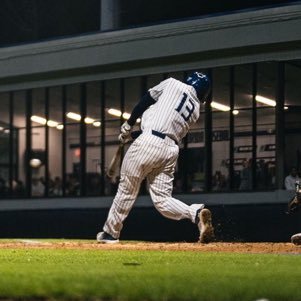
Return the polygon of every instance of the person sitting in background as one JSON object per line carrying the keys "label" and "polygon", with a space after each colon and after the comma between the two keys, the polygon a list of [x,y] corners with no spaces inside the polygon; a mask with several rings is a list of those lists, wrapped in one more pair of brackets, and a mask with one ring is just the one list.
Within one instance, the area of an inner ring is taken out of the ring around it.
{"label": "person sitting in background", "polygon": [[268,188],[271,181],[270,182],[269,175],[268,164],[263,160],[265,159],[260,159],[257,165],[256,175],[257,179],[257,188],[260,189],[264,189]]}
{"label": "person sitting in background", "polygon": [[225,176],[220,172],[222,171],[217,170],[214,175],[212,181],[212,186],[213,191],[219,191],[223,190],[226,186],[226,181]]}
{"label": "person sitting in background", "polygon": [[13,182],[12,196],[15,197],[21,197],[25,196],[26,193],[24,185],[22,181],[20,180],[16,180],[14,181]]}
{"label": "person sitting in background", "polygon": [[45,191],[45,187],[43,183],[42,184],[41,179],[35,177],[33,178],[32,179],[32,196],[43,196]]}
{"label": "person sitting in background", "polygon": [[62,182],[61,178],[57,176],[57,178],[56,176],[53,182],[52,193],[53,196],[61,196],[63,195],[62,186]]}
{"label": "person sitting in background", "polygon": [[252,172],[251,168],[252,164],[252,160],[250,159],[245,159],[243,163],[243,168],[240,175],[240,183],[239,190],[243,190],[241,191],[247,190],[251,190],[252,188]]}
{"label": "person sitting in background", "polygon": [[297,169],[294,166],[291,170],[289,175],[285,177],[284,185],[286,190],[295,190],[295,187],[296,181],[300,181],[300,179],[298,175]]}

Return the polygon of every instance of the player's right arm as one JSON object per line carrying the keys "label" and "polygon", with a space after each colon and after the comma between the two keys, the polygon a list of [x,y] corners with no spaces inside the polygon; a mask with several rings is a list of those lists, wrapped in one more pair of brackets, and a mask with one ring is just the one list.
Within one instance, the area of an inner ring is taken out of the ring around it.
{"label": "player's right arm", "polygon": [[129,119],[122,124],[120,131],[121,132],[118,138],[119,141],[124,144],[125,143],[129,140],[131,131],[133,126],[135,125],[137,119],[142,116],[142,115],[148,107],[155,103],[155,101],[151,96],[149,92],[147,92],[136,105],[133,110]]}

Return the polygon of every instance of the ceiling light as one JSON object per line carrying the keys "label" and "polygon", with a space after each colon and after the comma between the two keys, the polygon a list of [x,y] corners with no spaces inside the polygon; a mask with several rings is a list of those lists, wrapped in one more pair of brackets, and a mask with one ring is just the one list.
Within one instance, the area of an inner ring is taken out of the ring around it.
{"label": "ceiling light", "polygon": [[29,163],[32,168],[37,168],[41,166],[42,165],[42,161],[40,159],[36,158],[32,158]]}
{"label": "ceiling light", "polygon": [[89,117],[86,117],[84,120],[86,124],[92,124],[95,120]]}
{"label": "ceiling light", "polygon": [[51,127],[57,127],[59,123],[55,121],[51,120],[48,120],[47,123],[48,126]]}
{"label": "ceiling light", "polygon": [[221,111],[227,112],[225,111],[230,111],[230,107],[219,103],[214,101],[211,102],[211,107]]}
{"label": "ceiling light", "polygon": [[65,127],[64,126],[63,124],[59,124],[55,127],[59,130],[61,130]]}
{"label": "ceiling light", "polygon": [[256,101],[267,105],[275,107],[276,105],[276,101],[273,100],[259,95],[256,95],[255,97]]}
{"label": "ceiling light", "polygon": [[68,112],[66,115],[67,117],[74,120],[79,121],[81,120],[81,115],[78,114],[73,112]]}
{"label": "ceiling light", "polygon": [[234,115],[238,115],[239,114],[239,110],[233,110],[232,113]]}
{"label": "ceiling light", "polygon": [[108,109],[108,113],[111,115],[118,117],[121,117],[122,115],[123,119],[129,119],[131,114],[130,114],[126,112],[123,113],[119,110],[113,108],[109,108],[111,109]]}
{"label": "ceiling light", "polygon": [[284,110],[288,110],[290,108],[288,106],[284,106]]}
{"label": "ceiling light", "polygon": [[47,125],[47,126],[52,127],[56,127],[58,128],[59,123],[56,121],[52,120],[48,120],[48,121],[44,118],[36,115],[32,115],[34,116],[31,116],[31,121],[44,125],[48,124]]}
{"label": "ceiling light", "polygon": [[110,108],[109,110],[108,108],[108,113],[111,115],[118,117],[121,117],[122,114],[121,111],[120,111],[116,109]]}
{"label": "ceiling light", "polygon": [[93,126],[98,127],[100,127],[101,126],[101,122],[99,121],[94,121],[93,124]]}
{"label": "ceiling light", "polygon": [[122,115],[123,118],[125,119],[129,119],[131,115],[131,114],[124,112]]}
{"label": "ceiling light", "polygon": [[34,115],[32,116],[31,117],[31,121],[44,125],[46,125],[47,121],[45,118]]}

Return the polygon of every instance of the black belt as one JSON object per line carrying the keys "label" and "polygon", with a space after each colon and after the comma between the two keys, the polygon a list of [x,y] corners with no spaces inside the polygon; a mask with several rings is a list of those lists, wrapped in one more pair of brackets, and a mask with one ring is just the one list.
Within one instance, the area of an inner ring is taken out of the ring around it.
{"label": "black belt", "polygon": [[[163,133],[159,132],[155,130],[152,130],[152,134],[162,139],[165,139],[167,135]],[[178,145],[178,142],[172,138],[168,137],[171,139]]]}

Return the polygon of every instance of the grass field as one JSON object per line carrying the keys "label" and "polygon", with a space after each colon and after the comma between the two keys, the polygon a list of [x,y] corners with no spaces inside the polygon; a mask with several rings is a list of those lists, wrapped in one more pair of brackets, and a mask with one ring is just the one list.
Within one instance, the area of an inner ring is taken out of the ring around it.
{"label": "grass field", "polygon": [[55,247],[56,241],[51,241],[51,247],[46,243],[40,247],[24,243],[22,248],[13,244],[2,246],[9,241],[0,241],[0,299],[30,299],[102,300],[198,300],[225,301],[246,300],[251,301],[264,298],[273,301],[301,301],[301,254],[263,254],[220,252],[201,252],[190,250],[171,251],[164,249],[151,250],[103,249],[98,245],[96,249],[88,247],[84,243],[78,247],[66,248]]}

